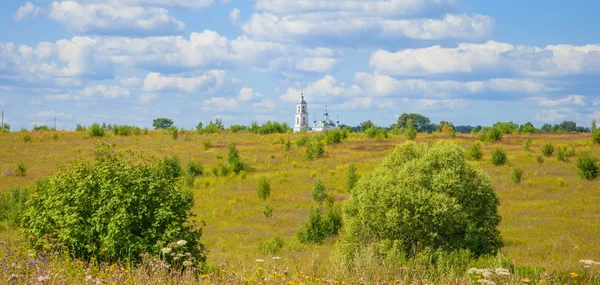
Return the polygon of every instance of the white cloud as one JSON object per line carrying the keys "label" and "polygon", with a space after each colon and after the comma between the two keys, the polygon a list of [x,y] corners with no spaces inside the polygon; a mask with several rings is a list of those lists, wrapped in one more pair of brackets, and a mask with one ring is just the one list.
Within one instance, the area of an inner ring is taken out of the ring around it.
{"label": "white cloud", "polygon": [[221,112],[228,111],[238,111],[239,109],[239,105],[236,99],[227,98],[219,97],[214,97],[210,99],[203,101],[203,105],[202,108],[204,112],[213,111]]}
{"label": "white cloud", "polygon": [[386,73],[398,75],[425,75],[451,73],[459,73],[492,72],[500,73],[505,72],[527,76],[558,76],[562,75],[600,73],[600,44],[579,46],[566,45],[548,46],[543,48],[524,46],[514,46],[510,44],[489,41],[482,44],[461,43],[455,48],[445,48],[437,46],[415,49],[406,49],[394,53],[383,50],[379,50],[372,54],[370,61],[370,66]]}
{"label": "white cloud", "polygon": [[73,116],[62,112],[50,111],[41,111],[37,113],[30,113],[26,116],[29,118],[38,118],[47,119],[52,118],[65,119],[69,119],[73,118]]}
{"label": "white cloud", "polygon": [[130,93],[129,89],[116,85],[101,85],[97,85],[89,86],[81,90],[77,90],[72,92],[60,94],[53,94],[45,95],[43,99],[50,101],[73,100],[87,100],[100,98],[107,99],[115,99],[129,97]]}
{"label": "white cloud", "polygon": [[142,85],[143,84],[143,80],[137,77],[131,77],[127,78],[121,78],[119,81],[122,86],[131,87],[138,87]]}
{"label": "white cloud", "polygon": [[142,93],[137,97],[137,101],[143,104],[147,104],[157,99],[158,98],[158,94],[154,93]]}
{"label": "white cloud", "polygon": [[269,98],[263,98],[261,101],[256,103],[252,104],[252,110],[255,112],[267,112],[275,110],[277,105],[275,101]]}
{"label": "white cloud", "polygon": [[186,92],[209,91],[222,86],[228,79],[226,72],[222,70],[211,70],[199,76],[188,77],[166,76],[159,73],[149,73],[146,77],[143,84],[143,90],[151,92],[169,90],[180,90]]}
{"label": "white cloud", "polygon": [[264,96],[260,93],[255,91],[251,88],[250,88],[245,87],[240,90],[238,98],[238,101],[243,102],[255,101],[257,99],[262,97]]}
{"label": "white cloud", "polygon": [[570,117],[568,110],[560,109],[553,109],[551,110],[543,110],[537,113],[535,117],[535,120],[539,122],[545,122],[545,123],[561,121],[569,119]]}
{"label": "white cloud", "polygon": [[193,9],[197,10],[206,8],[211,6],[214,2],[214,0],[81,0],[78,2],[97,3],[101,3],[110,5],[115,7],[126,6],[140,5],[141,6],[154,6],[170,8],[176,8]]}
{"label": "white cloud", "polygon": [[296,63],[296,69],[301,71],[316,72],[327,72],[333,69],[337,62],[337,60],[333,58],[304,58]]}
{"label": "white cloud", "polygon": [[41,12],[41,8],[37,7],[30,2],[27,2],[26,4],[22,6],[14,13],[13,18],[15,21],[19,21],[24,19],[28,17],[35,17]]}
{"label": "white cloud", "polygon": [[[338,83],[334,77],[330,75],[327,75],[320,79],[303,88],[305,96],[313,102],[329,102],[333,101],[334,97],[348,97],[359,96],[362,92],[361,88],[355,85],[348,87],[346,87],[344,83]],[[302,90],[295,88],[288,88],[285,93],[279,97],[282,101],[291,102],[295,102],[299,101]]]}
{"label": "white cloud", "polygon": [[122,6],[118,7],[105,4],[83,4],[73,1],[54,1],[49,8],[49,18],[65,26],[72,32],[85,34],[85,33],[106,35],[125,34],[160,35],[178,33],[182,31],[185,25],[171,16],[165,8],[130,6]]}
{"label": "white cloud", "polygon": [[239,9],[235,8],[231,10],[229,14],[230,19],[234,24],[238,22],[241,11]]}
{"label": "white cloud", "polygon": [[532,98],[537,101],[538,105],[546,107],[569,106],[577,105],[580,106],[586,106],[585,97],[581,95],[568,95],[568,96],[564,98],[554,99],[555,100],[541,97],[538,97]]}
{"label": "white cloud", "polygon": [[422,0],[418,1],[412,0],[372,0],[368,1],[360,0],[256,0],[255,9],[263,10],[278,14],[286,14],[302,12],[335,11],[352,13],[352,12],[370,15],[403,16],[417,16],[427,14],[434,12],[452,10],[459,7],[459,0]]}
{"label": "white cloud", "polygon": [[370,109],[373,105],[373,98],[371,97],[356,97],[358,98],[353,98],[348,101],[345,101],[344,103],[336,105],[335,109],[346,110],[366,109]]}

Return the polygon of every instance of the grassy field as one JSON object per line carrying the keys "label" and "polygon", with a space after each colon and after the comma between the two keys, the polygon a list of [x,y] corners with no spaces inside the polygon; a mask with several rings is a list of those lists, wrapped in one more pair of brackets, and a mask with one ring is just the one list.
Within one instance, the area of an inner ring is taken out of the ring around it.
{"label": "grassy field", "polygon": [[[316,206],[311,197],[313,183],[318,177],[325,183],[328,193],[333,194],[338,207],[348,196],[345,187],[346,172],[350,163],[356,163],[359,174],[370,171],[401,142],[405,141],[402,135],[379,141],[367,138],[364,134],[352,134],[343,143],[326,145],[325,157],[312,161],[303,159],[305,149],[294,144],[286,151],[281,141],[289,137],[293,142],[305,134],[257,135],[245,132],[202,135],[195,133],[180,134],[177,140],[159,130],[143,135],[127,137],[114,136],[110,131],[108,137],[97,139],[88,138],[85,132],[47,131],[28,133],[14,132],[0,134],[0,192],[19,186],[26,186],[40,178],[51,175],[59,167],[68,165],[69,161],[93,158],[92,148],[100,141],[115,143],[116,148],[155,155],[159,157],[177,155],[184,166],[190,160],[200,160],[205,168],[204,176],[196,178],[194,185],[196,220],[206,222],[202,241],[208,246],[210,263],[242,272],[256,269],[257,260],[266,260],[265,269],[272,261],[272,256],[280,257],[285,267],[294,272],[319,276],[331,268],[329,256],[333,241],[329,240],[322,245],[300,244],[295,235],[305,221],[311,208]],[[582,272],[581,259],[600,260],[600,180],[588,181],[578,178],[574,156],[567,162],[558,161],[555,154],[546,158],[540,165],[537,161],[542,145],[549,142],[556,146],[562,144],[579,151],[590,150],[596,157],[600,157],[600,146],[591,144],[591,134],[532,134],[533,144],[528,152],[522,147],[527,135],[505,135],[501,141],[482,145],[484,158],[474,163],[489,175],[501,202],[499,210],[502,217],[500,229],[505,245],[501,254],[521,266],[539,267],[558,272]],[[221,159],[226,160],[229,143],[236,143],[242,158],[252,168],[245,175],[220,177],[212,175],[211,170]],[[432,142],[442,140],[451,140],[466,148],[477,140],[477,136],[460,134],[453,138],[436,134],[418,134],[416,142]],[[261,253],[258,245],[277,236],[284,238],[284,248],[271,256]],[[272,195],[266,202],[258,198],[256,191],[257,182],[264,175],[271,181]],[[490,153],[496,146],[507,150],[509,162],[506,166],[494,166],[490,161]],[[8,243],[20,244],[20,233],[0,224],[0,238]],[[518,167],[524,170],[521,184],[515,184],[512,180],[513,169]],[[19,162],[27,168],[26,176],[11,175]],[[269,219],[262,214],[266,204],[274,208],[273,216]],[[211,147],[204,149],[205,141],[211,141]],[[24,135],[30,136],[31,142],[24,142]]]}

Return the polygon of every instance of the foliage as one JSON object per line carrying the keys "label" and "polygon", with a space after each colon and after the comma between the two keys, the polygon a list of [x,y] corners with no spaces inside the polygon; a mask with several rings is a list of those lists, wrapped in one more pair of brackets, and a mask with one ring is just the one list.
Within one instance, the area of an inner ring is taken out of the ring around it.
{"label": "foliage", "polygon": [[313,187],[312,193],[312,197],[315,202],[322,203],[327,197],[327,195],[325,191],[325,186],[323,182],[319,179],[317,179],[314,184]]}
{"label": "foliage", "polygon": [[205,139],[202,143],[204,150],[208,150],[212,145],[211,140],[209,139]]}
{"label": "foliage", "polygon": [[165,170],[165,174],[171,177],[176,178],[180,177],[181,176],[183,172],[181,166],[178,156],[174,156],[170,157],[165,156],[161,162],[160,160],[161,168],[164,172]]}
{"label": "foliage", "polygon": [[[418,132],[431,132],[432,130],[431,122],[429,118],[423,115],[414,113],[406,114],[408,113],[404,113],[400,115],[397,121],[398,126],[401,128],[408,129],[412,124],[416,128]],[[409,121],[411,122],[409,125]]]}
{"label": "foliage", "polygon": [[174,124],[173,120],[166,118],[158,118],[153,120],[153,127],[156,129],[166,129],[170,128]]}
{"label": "foliage", "polygon": [[490,128],[485,134],[485,141],[488,142],[494,142],[500,140],[501,140],[502,136],[503,136],[503,132],[498,129],[494,127]]}
{"label": "foliage", "polygon": [[498,166],[505,165],[508,161],[507,155],[503,148],[498,147],[494,149],[491,154],[491,161],[494,165]]}
{"label": "foliage", "polygon": [[276,253],[280,251],[284,246],[284,242],[283,238],[278,235],[276,235],[270,240],[264,241],[260,241],[258,246],[259,250],[262,254],[268,255]]}
{"label": "foliage", "polygon": [[290,138],[288,137],[286,141],[285,140],[284,149],[286,150],[290,150],[292,145]]}
{"label": "foliage", "polygon": [[7,132],[11,131],[10,130],[10,125],[8,123],[4,123],[0,125],[0,133]]}
{"label": "foliage", "polygon": [[540,165],[544,163],[544,157],[540,155],[538,155],[536,159],[536,160]]}
{"label": "foliage", "polygon": [[591,125],[590,129],[592,133],[596,132],[597,130],[597,124],[595,119],[593,119]]}
{"label": "foliage", "polygon": [[511,121],[512,122],[499,122],[495,123],[492,127],[492,129],[495,129],[502,134],[510,134],[517,133],[519,130],[519,125],[516,124]]}
{"label": "foliage", "polygon": [[522,133],[527,133],[529,134],[534,133],[538,131],[532,123],[528,122],[519,127],[519,132]]}
{"label": "foliage", "polygon": [[529,151],[530,148],[532,143],[532,139],[529,135],[524,142],[523,146],[526,151]]}
{"label": "foliage", "polygon": [[22,213],[26,210],[26,203],[29,198],[29,194],[27,189],[18,187],[5,192],[0,192],[0,221],[6,220],[10,226],[19,226],[21,222]]}
{"label": "foliage", "polygon": [[99,123],[93,123],[89,129],[89,133],[90,137],[104,137],[105,135],[105,129],[102,128]]}
{"label": "foliage", "polygon": [[24,142],[26,143],[31,142],[31,136],[28,134],[26,134],[22,136],[23,143]]}
{"label": "foliage", "polygon": [[233,133],[234,133],[248,129],[247,128],[247,126],[241,125],[230,125],[229,129],[228,130]]}
{"label": "foliage", "polygon": [[306,135],[303,136],[296,140],[296,142],[295,142],[297,146],[304,146],[310,141],[310,137]]}
{"label": "foliage", "polygon": [[27,174],[27,170],[23,162],[19,162],[15,168],[14,172],[16,176],[25,176]]}
{"label": "foliage", "polygon": [[388,134],[387,129],[383,128],[380,128],[375,125],[373,125],[364,131],[368,138],[374,138],[377,140],[382,140],[386,138],[388,138]]}
{"label": "foliage", "polygon": [[502,243],[497,227],[501,221],[497,211],[499,202],[488,176],[466,161],[464,152],[458,145],[446,142],[433,145],[419,144],[408,141],[399,146],[371,173],[363,175],[354,189],[351,198],[344,205],[344,229],[335,250],[341,254],[342,258],[351,263],[360,248],[370,247],[377,248],[379,253],[385,255],[394,253],[398,256],[414,256],[429,248],[446,250],[467,249],[476,255],[480,255],[497,252]]}
{"label": "foliage", "polygon": [[262,177],[259,181],[257,185],[257,193],[258,197],[264,201],[265,200],[271,195],[271,188],[269,180],[265,177]]}
{"label": "foliage", "polygon": [[298,233],[297,231],[297,238],[302,243],[321,243],[328,237],[337,235],[342,226],[342,218],[340,213],[332,209],[328,209],[324,217],[322,214],[320,208],[316,208],[311,210],[308,221]]}
{"label": "foliage", "polygon": [[214,122],[210,121],[206,126],[207,127],[202,128],[202,123],[199,123],[196,128],[199,133],[204,134],[211,134],[218,133],[222,130],[224,130],[224,127],[222,122],[220,118],[216,118]]}
{"label": "foliage", "polygon": [[237,149],[234,144],[229,144],[228,149],[228,163],[230,168],[234,173],[238,174],[242,171],[246,171],[248,169],[248,165],[244,162],[242,160]]}
{"label": "foliage", "polygon": [[592,133],[592,139],[593,143],[598,144],[600,144],[600,130],[597,130]]}
{"label": "foliage", "polygon": [[76,128],[75,131],[86,131],[87,129],[87,127],[83,125],[79,124],[76,124]]}
{"label": "foliage", "polygon": [[249,129],[250,132],[257,134],[266,134],[281,133],[285,133],[291,130],[289,126],[286,122],[280,123],[278,122],[268,121],[262,125],[259,126],[257,122],[253,122],[253,123]]}
{"label": "foliage", "polygon": [[170,242],[175,241],[199,263],[203,263],[206,259],[204,246],[198,241],[202,233],[202,229],[196,229],[187,222],[194,199],[192,192],[184,192],[179,189],[174,177],[163,162],[149,159],[136,163],[130,162],[122,153],[116,153],[112,147],[106,144],[96,146],[94,163],[79,161],[61,170],[47,180],[40,180],[36,185],[36,193],[28,203],[29,207],[23,217],[25,232],[32,246],[37,249],[60,244],[64,245],[74,257],[115,262],[119,260],[139,260],[142,252],[157,256]]}
{"label": "foliage", "polygon": [[336,130],[330,130],[325,132],[325,136],[327,144],[340,143],[342,140],[347,138],[347,133],[342,130],[338,129],[334,129]]}
{"label": "foliage", "polygon": [[125,136],[134,135],[139,135],[142,133],[142,129],[136,126],[125,125],[121,125],[119,126],[115,125],[112,127],[115,135]]}
{"label": "foliage", "polygon": [[407,140],[411,140],[411,141],[415,139],[417,135],[417,130],[412,120],[408,119],[405,125],[407,126],[406,131],[405,129],[404,134]]}
{"label": "foliage", "polygon": [[516,184],[520,184],[523,172],[523,169],[519,168],[515,168],[514,170],[513,168],[512,178],[514,183]]}
{"label": "foliage", "polygon": [[203,174],[203,167],[200,161],[189,161],[186,167],[187,172],[193,176],[198,176]]}
{"label": "foliage", "polygon": [[35,126],[31,129],[34,131],[47,131],[51,129],[48,126],[44,125],[39,126],[37,125],[33,125]]}
{"label": "foliage", "polygon": [[472,144],[470,148],[468,149],[467,154],[468,158],[474,160],[480,160],[483,156],[483,152],[481,148],[481,146],[479,142],[474,142],[476,143]]}
{"label": "foliage", "polygon": [[272,217],[273,213],[274,210],[272,206],[268,205],[265,205],[265,207],[263,211],[264,216],[268,218]]}
{"label": "foliage", "polygon": [[168,129],[170,132],[173,140],[177,140],[179,135],[179,131],[176,127],[172,127]]}
{"label": "foliage", "polygon": [[547,157],[551,156],[555,150],[552,144],[550,143],[546,143],[542,148],[541,150],[543,154]]}
{"label": "foliage", "polygon": [[578,175],[583,179],[592,180],[596,179],[600,174],[600,168],[598,164],[598,159],[589,152],[585,151],[580,153],[577,160]]}
{"label": "foliage", "polygon": [[309,160],[311,160],[319,158],[323,156],[325,151],[325,149],[324,145],[320,136],[313,136],[309,141],[307,145],[305,153],[305,157]]}
{"label": "foliage", "polygon": [[370,122],[372,121],[370,120],[363,122],[359,124],[359,129],[362,133],[363,132],[369,129],[374,126],[374,123]]}
{"label": "foliage", "polygon": [[346,188],[348,191],[349,192],[353,189],[357,182],[359,177],[358,176],[356,172],[356,165],[353,163],[351,163],[348,168],[348,170],[346,176]]}

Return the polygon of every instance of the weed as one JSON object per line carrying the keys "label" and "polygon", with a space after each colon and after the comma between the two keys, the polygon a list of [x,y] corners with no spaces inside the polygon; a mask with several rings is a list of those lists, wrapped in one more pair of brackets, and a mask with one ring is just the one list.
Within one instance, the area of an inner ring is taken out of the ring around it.
{"label": "weed", "polygon": [[14,171],[15,175],[18,176],[25,176],[27,174],[27,170],[24,164],[24,163],[20,162],[22,163],[18,163]]}
{"label": "weed", "polygon": [[203,174],[203,169],[202,164],[198,161],[189,161],[186,167],[187,172],[191,174],[193,176],[198,176]]}
{"label": "weed", "polygon": [[532,143],[532,139],[531,137],[527,137],[523,145],[524,149],[527,151],[529,151],[530,147]]}
{"label": "weed", "polygon": [[284,242],[283,238],[277,235],[276,236],[271,239],[272,240],[265,241],[261,241],[258,246],[261,253],[267,255],[273,254],[279,252],[284,246]]}
{"label": "weed", "polygon": [[264,201],[265,200],[271,195],[271,188],[269,180],[265,177],[261,177],[261,178],[258,183],[257,188],[257,193],[258,197]]}
{"label": "weed", "polygon": [[265,207],[263,211],[264,216],[268,218],[272,217],[273,213],[274,210],[272,206],[268,205],[265,205]]}
{"label": "weed", "polygon": [[31,142],[31,136],[29,134],[25,134],[25,136],[24,134],[22,138],[23,142],[27,143],[30,142]]}

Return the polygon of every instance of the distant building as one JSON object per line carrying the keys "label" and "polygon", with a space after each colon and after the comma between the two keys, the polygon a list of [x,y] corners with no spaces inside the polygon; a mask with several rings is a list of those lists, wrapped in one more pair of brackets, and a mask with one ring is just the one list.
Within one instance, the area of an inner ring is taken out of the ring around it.
{"label": "distant building", "polygon": [[297,104],[295,117],[294,132],[307,131],[311,131],[320,132],[329,130],[340,129],[339,119],[335,122],[328,118],[329,115],[327,111],[327,106],[326,106],[324,115],[322,120],[318,121],[314,119],[312,128],[310,128],[308,124],[308,120],[309,116],[307,106],[303,93],[301,93],[301,100]]}

